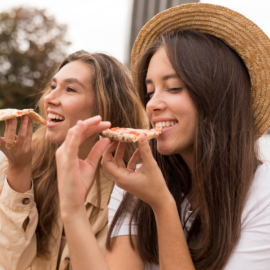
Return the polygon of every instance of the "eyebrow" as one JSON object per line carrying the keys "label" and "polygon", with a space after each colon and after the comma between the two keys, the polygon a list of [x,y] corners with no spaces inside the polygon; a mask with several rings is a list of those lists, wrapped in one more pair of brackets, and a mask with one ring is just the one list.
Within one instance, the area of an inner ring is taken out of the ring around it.
{"label": "eyebrow", "polygon": [[[78,79],[74,78],[68,78],[63,81],[66,83],[77,83],[78,84],[85,89],[85,87]],[[52,79],[53,82],[57,82],[57,80],[55,77],[53,78]]]}
{"label": "eyebrow", "polygon": [[[161,78],[163,82],[164,81],[165,81],[172,78],[180,78],[176,75],[178,74],[172,73],[174,74],[169,74],[164,76]],[[152,80],[150,79],[146,79],[145,82],[147,84],[151,84],[152,82]]]}

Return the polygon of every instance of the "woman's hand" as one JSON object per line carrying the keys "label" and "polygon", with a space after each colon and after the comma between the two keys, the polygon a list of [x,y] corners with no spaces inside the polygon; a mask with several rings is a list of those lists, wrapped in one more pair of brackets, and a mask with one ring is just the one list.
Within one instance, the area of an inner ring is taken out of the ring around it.
{"label": "woman's hand", "polygon": [[25,192],[31,188],[31,173],[32,151],[31,147],[32,137],[32,120],[27,116],[22,116],[19,132],[16,137],[17,118],[6,120],[6,124],[4,136],[3,138],[0,138],[0,149],[6,156],[8,160],[7,178],[10,186],[17,192]]}
{"label": "woman's hand", "polygon": [[[149,145],[145,135],[140,135],[138,143],[138,149],[134,153],[127,166],[124,163],[123,159],[125,143],[119,143],[117,148],[117,146],[117,142],[113,142],[107,149],[103,155],[103,158],[101,164],[115,179],[115,183],[121,188],[127,191],[147,203],[153,208],[158,208],[166,200],[171,200],[172,196],[168,189],[163,176],[153,156]],[[136,165],[138,162],[140,156],[142,160],[142,164],[140,168],[136,170]],[[117,149],[114,158],[112,154],[116,147]]]}
{"label": "woman's hand", "polygon": [[[114,177],[117,185],[147,203],[152,207],[155,217],[157,228],[159,252],[159,263],[160,269],[175,269],[176,264],[178,269],[195,269],[188,248],[175,201],[168,189],[162,174],[153,156],[145,135],[141,135],[138,144],[138,150],[135,151],[127,167],[125,165],[123,161],[124,148],[124,144],[120,143],[117,148],[114,159],[111,153],[116,149],[117,143],[112,143],[107,149],[103,155],[102,164],[107,171]],[[136,171],[136,164],[139,159],[141,155],[142,162],[142,166]]]}
{"label": "woman's hand", "polygon": [[78,121],[77,125],[73,127],[69,130],[65,141],[57,151],[56,156],[58,179],[58,186],[62,218],[70,215],[70,213],[77,211],[82,205],[84,207],[85,199],[94,181],[95,172],[99,161],[103,153],[111,141],[108,139],[103,139],[97,142],[91,150],[87,158],[84,160],[79,159],[78,155],[79,147],[85,138],[101,131],[110,127],[110,122],[102,122],[100,116],[95,116],[95,117],[82,121]]}

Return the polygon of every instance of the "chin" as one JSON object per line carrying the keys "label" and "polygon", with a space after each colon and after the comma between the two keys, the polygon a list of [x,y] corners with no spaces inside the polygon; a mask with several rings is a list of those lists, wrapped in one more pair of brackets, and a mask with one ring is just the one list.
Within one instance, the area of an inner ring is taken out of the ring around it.
{"label": "chin", "polygon": [[157,144],[157,151],[162,155],[167,155],[165,156],[175,154],[173,150],[167,147],[159,147]]}
{"label": "chin", "polygon": [[46,133],[45,138],[48,142],[55,144],[59,144],[59,145],[63,143],[61,142],[65,141],[60,139],[61,138],[56,138],[58,137],[51,135],[53,134]]}

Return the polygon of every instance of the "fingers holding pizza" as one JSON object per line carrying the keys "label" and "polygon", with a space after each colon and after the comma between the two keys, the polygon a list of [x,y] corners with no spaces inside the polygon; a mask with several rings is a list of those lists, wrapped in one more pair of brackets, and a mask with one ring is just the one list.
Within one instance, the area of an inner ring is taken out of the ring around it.
{"label": "fingers holding pizza", "polygon": [[23,116],[22,118],[18,135],[16,135],[17,124],[18,122],[16,118],[6,120],[5,123],[6,123],[5,128],[4,137],[1,138],[2,143],[0,149],[6,156],[9,162],[9,165],[15,168],[22,168],[28,165],[31,166],[31,160],[32,154],[31,150],[32,132],[32,121],[28,116]]}
{"label": "fingers holding pizza", "polygon": [[99,140],[92,148],[88,156],[84,160],[79,158],[78,154],[80,146],[86,138],[86,134],[90,136],[103,130],[110,126],[110,122],[102,122],[100,116],[96,116],[83,121],[78,121],[74,127],[70,128],[63,144],[58,149],[56,153],[56,157],[58,180],[58,187],[62,212],[66,212],[77,211],[80,207],[84,207],[85,199],[93,183],[95,176],[95,172],[102,154],[110,143],[108,139]]}
{"label": "fingers holding pizza", "polygon": [[[166,196],[170,196],[163,176],[152,155],[150,147],[148,143],[148,139],[152,139],[160,135],[161,129],[144,130],[121,128],[114,128],[108,129],[110,122],[102,122],[100,115],[86,120],[77,122],[77,125],[70,129],[64,142],[57,151],[56,156],[58,176],[58,183],[61,200],[62,208],[69,209],[78,209],[84,202],[84,198],[91,187],[94,177],[95,168],[101,156],[103,156],[101,163],[106,170],[114,177],[116,184],[154,207],[160,203],[160,198]],[[109,140],[102,139],[95,144],[85,161],[78,158],[78,148],[86,138],[98,132],[103,136],[109,138],[114,141],[109,144]],[[126,142],[137,142],[138,148],[133,154],[128,164],[124,163],[124,155]],[[139,168],[137,165],[141,157],[142,163]]]}
{"label": "fingers holding pizza", "polygon": [[[2,141],[1,146],[2,146],[1,150],[5,153],[8,158],[16,153],[16,157],[20,158],[20,152],[22,149],[24,153],[31,151],[32,129],[32,121],[39,124],[46,124],[46,120],[36,113],[35,113],[33,109],[26,109],[22,110],[12,109],[2,109],[0,112],[0,121],[5,121],[5,128],[4,137],[0,140]],[[18,136],[16,135],[17,123],[18,123],[17,118],[22,117]],[[23,161],[29,161],[28,159]]]}
{"label": "fingers holding pizza", "polygon": [[[1,138],[1,142],[0,150],[4,153],[8,160],[7,177],[9,183],[12,188],[16,191],[20,192],[24,192],[30,189],[31,185],[31,175],[32,151],[31,147],[32,143],[33,125],[33,121],[40,124],[45,124],[46,121],[31,109],[20,110],[12,109],[4,109],[0,111],[0,121],[5,121],[5,128],[4,137]],[[22,117],[19,130],[18,135],[16,135],[16,131],[18,123],[17,117]]]}
{"label": "fingers holding pizza", "polygon": [[[152,154],[146,135],[142,133],[139,135],[137,140],[138,148],[134,153],[126,167],[122,166],[123,162],[119,161],[123,158],[123,142],[115,143],[110,144],[104,153],[101,163],[104,168],[114,177],[116,185],[144,201],[154,208],[158,206],[162,202],[161,198],[169,198],[171,194],[168,189],[165,180]],[[142,163],[137,165],[141,157]],[[115,151],[115,156],[112,155]]]}
{"label": "fingers holding pizza", "polygon": [[14,119],[10,119],[5,121],[5,130],[3,140],[4,141],[3,146],[6,146],[3,148],[9,148],[9,146],[13,145],[17,140],[16,132],[17,124],[17,120],[16,118]]}

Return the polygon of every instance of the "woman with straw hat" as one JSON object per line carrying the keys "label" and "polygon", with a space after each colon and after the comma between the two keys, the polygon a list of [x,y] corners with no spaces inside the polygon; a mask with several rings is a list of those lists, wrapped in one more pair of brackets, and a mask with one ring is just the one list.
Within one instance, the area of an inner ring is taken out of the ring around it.
{"label": "woman with straw hat", "polygon": [[[270,40],[255,24],[240,14],[222,6],[198,3],[181,5],[162,12],[150,20],[141,30],[135,42],[132,53],[132,70],[135,87],[147,113],[151,126],[162,126],[162,135],[148,144],[144,135],[139,136],[138,149],[127,165],[123,162],[124,144],[111,143],[106,138],[82,166],[76,154],[79,143],[72,138],[81,137],[88,125],[82,121],[69,131],[66,141],[57,152],[58,178],[62,214],[70,248],[72,264],[79,269],[227,269],[270,269],[270,167],[258,158],[256,140],[270,128]],[[77,179],[92,174],[95,161],[103,153],[102,165],[113,175],[117,186],[111,196],[109,218],[111,223],[107,243],[106,262],[99,251],[86,219],[82,202],[77,204],[80,190],[73,189]],[[136,166],[140,156],[141,164]]]}

